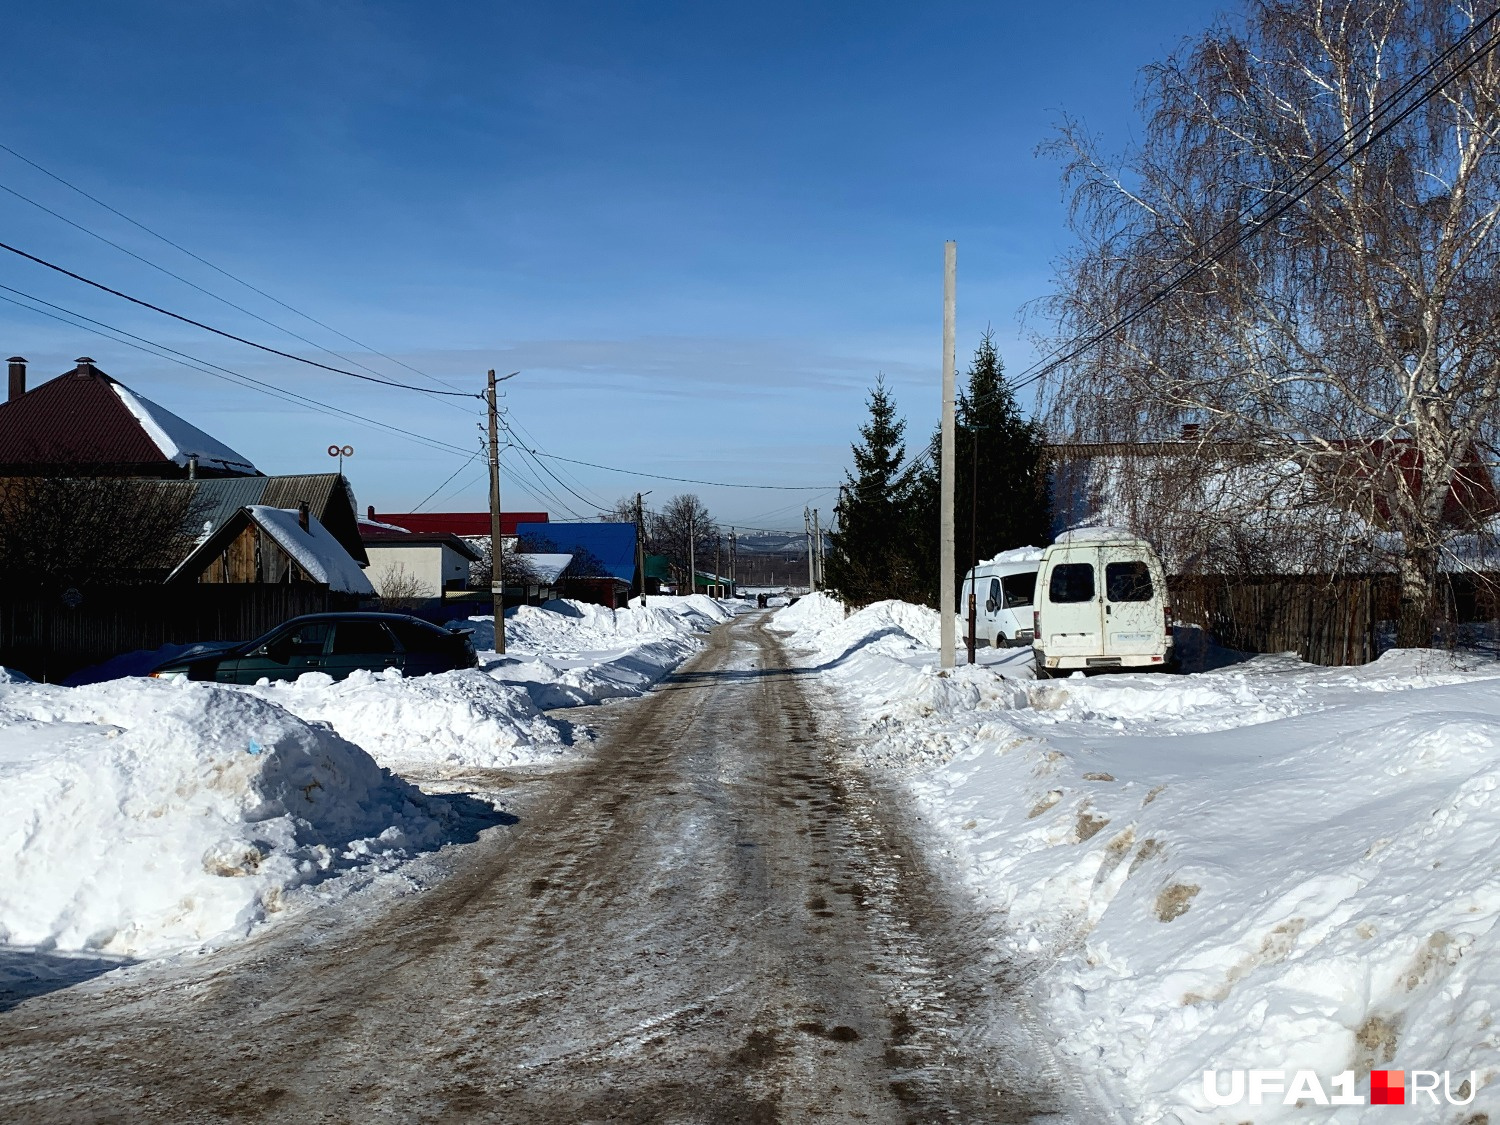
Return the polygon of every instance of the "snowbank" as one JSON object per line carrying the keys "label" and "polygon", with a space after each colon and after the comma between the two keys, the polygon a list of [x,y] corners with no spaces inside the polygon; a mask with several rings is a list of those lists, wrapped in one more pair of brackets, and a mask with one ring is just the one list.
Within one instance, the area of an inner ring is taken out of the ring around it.
{"label": "snowbank", "polygon": [[78,689],[15,683],[0,686],[0,944],[147,956],[245,930],[285,906],[289,892],[344,869],[392,863],[441,842],[447,807],[391,776],[355,746],[252,695],[208,685],[133,679]]}
{"label": "snowbank", "polygon": [[701,595],[689,598],[648,598],[648,605],[617,609],[564,600],[509,610],[506,616],[507,653],[495,653],[493,616],[450,622],[472,628],[481,668],[408,679],[394,669],[379,674],[359,672],[340,682],[320,673],[305,674],[293,683],[268,683],[245,689],[305,719],[324,722],[386,766],[401,771],[439,772],[511,766],[546,760],[562,753],[570,741],[565,725],[548,718],[542,711],[637,696],[703,646],[700,634],[731,615],[716,602]]}
{"label": "snowbank", "polygon": [[561,751],[564,741],[560,727],[543,716],[524,687],[500,681],[478,668],[408,679],[395,669],[378,674],[359,670],[340,682],[323,673],[307,673],[294,682],[275,682],[242,689],[306,720],[327,723],[342,737],[363,749],[381,764],[397,770],[509,766],[552,756]]}
{"label": "snowbank", "polygon": [[[1500,840],[1500,684],[1497,665],[1433,652],[1395,652],[1362,669],[1313,668],[1287,657],[1258,658],[1197,676],[1125,675],[1035,683],[1006,659],[937,676],[921,629],[892,629],[897,619],[927,612],[870,607],[835,630],[794,632],[791,640],[845,692],[871,760],[901,774],[941,828],[980,900],[1005,913],[1010,958],[1033,971],[1039,1004],[1071,1069],[1100,1078],[1100,1100],[1127,1122],[1275,1122],[1306,1119],[1309,1110],[1275,1104],[1215,1111],[1201,1093],[1205,1069],[1311,1069],[1323,1079],[1352,1068],[1363,1096],[1371,1068],[1452,1071],[1454,1088],[1473,1069],[1481,1087],[1475,1102],[1451,1120],[1500,1105],[1500,886],[1493,874]],[[1383,1107],[1317,1108],[1319,1121],[1382,1121]]]}

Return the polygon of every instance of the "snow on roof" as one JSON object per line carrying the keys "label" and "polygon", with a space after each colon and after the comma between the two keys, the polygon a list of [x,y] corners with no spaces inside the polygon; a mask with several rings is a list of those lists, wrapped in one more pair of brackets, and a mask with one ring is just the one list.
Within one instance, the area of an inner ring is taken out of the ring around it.
{"label": "snow on roof", "polygon": [[1116,527],[1081,527],[1064,532],[1056,537],[1055,543],[1064,545],[1091,542],[1118,542],[1122,541],[1133,542],[1140,541],[1141,537],[1127,529]]}
{"label": "snow on roof", "polygon": [[978,565],[982,567],[1003,566],[1014,564],[1039,563],[1043,557],[1044,549],[1033,546],[1027,546],[1000,552],[992,558],[983,561]]}
{"label": "snow on roof", "polygon": [[524,560],[536,576],[539,583],[545,585],[555,584],[562,573],[572,561],[573,555],[564,553],[542,553],[518,552],[515,557]]}
{"label": "snow on roof", "polygon": [[247,509],[251,516],[314,581],[327,584],[332,591],[373,595],[375,590],[363,571],[346,550],[315,517],[310,516],[308,528],[304,530],[299,524],[299,511],[260,505],[248,505]]}
{"label": "snow on roof", "polygon": [[135,417],[151,440],[166,458],[185,467],[194,455],[203,466],[241,473],[257,473],[257,469],[248,459],[191,424],[117,382],[112,380],[112,388],[128,411]]}
{"label": "snow on roof", "polygon": [[412,534],[409,529],[398,525],[364,517],[357,517],[358,525],[362,533],[368,528],[390,531],[406,534]]}

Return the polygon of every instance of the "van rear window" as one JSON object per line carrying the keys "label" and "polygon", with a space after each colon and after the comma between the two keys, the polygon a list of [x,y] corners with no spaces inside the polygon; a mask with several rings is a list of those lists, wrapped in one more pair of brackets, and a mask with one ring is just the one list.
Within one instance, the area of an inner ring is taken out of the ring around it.
{"label": "van rear window", "polygon": [[1095,594],[1094,567],[1088,563],[1064,563],[1053,568],[1049,583],[1048,597],[1051,602],[1061,604],[1093,601]]}
{"label": "van rear window", "polygon": [[1112,562],[1106,564],[1106,587],[1107,597],[1110,602],[1126,602],[1151,601],[1153,594],[1152,580],[1147,563],[1140,561]]}

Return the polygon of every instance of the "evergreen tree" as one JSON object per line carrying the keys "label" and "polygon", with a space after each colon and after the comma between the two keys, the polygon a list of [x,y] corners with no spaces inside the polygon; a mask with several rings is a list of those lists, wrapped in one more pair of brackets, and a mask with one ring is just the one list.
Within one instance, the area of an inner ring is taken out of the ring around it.
{"label": "evergreen tree", "polygon": [[[964,575],[975,562],[1016,547],[1045,544],[1050,539],[1041,428],[1022,415],[993,342],[993,333],[985,332],[969,369],[967,388],[960,393],[956,408],[955,447],[955,572],[950,579],[957,590]],[[939,476],[938,463],[939,435],[933,438],[934,455],[914,487],[912,536],[920,566],[920,577],[929,604],[937,604],[938,582]]]}
{"label": "evergreen tree", "polygon": [[831,533],[825,580],[829,589],[851,605],[862,605],[885,598],[910,598],[918,592],[908,534],[910,483],[902,473],[905,422],[898,417],[882,375],[868,397],[869,419],[859,430],[862,443],[852,446],[854,469],[841,487],[837,529]]}

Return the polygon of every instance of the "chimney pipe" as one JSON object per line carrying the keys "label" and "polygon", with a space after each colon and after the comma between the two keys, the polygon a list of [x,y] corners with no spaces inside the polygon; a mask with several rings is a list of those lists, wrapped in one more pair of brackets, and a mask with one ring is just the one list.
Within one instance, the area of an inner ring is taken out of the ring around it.
{"label": "chimney pipe", "polygon": [[376,513],[373,505],[367,505],[367,517],[369,521],[376,522]]}
{"label": "chimney pipe", "polygon": [[18,356],[13,356],[8,359],[9,371],[9,386],[8,401],[15,401],[26,393],[26,358]]}
{"label": "chimney pipe", "polygon": [[76,359],[77,369],[77,373],[82,374],[91,374],[95,370],[94,365],[94,360],[90,357],[84,356]]}
{"label": "chimney pipe", "polygon": [[187,468],[188,472],[188,479],[193,480],[197,479],[199,459],[198,454],[190,454],[188,458]]}
{"label": "chimney pipe", "polygon": [[303,531],[309,530],[310,508],[308,501],[303,500],[299,501],[298,514],[299,525]]}

